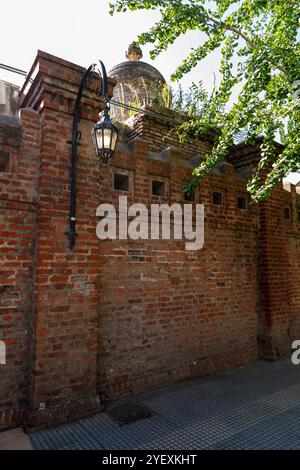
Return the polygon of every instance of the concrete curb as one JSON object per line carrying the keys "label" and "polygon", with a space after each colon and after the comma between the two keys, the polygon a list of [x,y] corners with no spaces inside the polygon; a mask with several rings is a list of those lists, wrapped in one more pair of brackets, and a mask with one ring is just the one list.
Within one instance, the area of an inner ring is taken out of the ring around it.
{"label": "concrete curb", "polygon": [[24,432],[22,428],[16,428],[11,430],[0,433],[0,451],[5,450],[32,450],[32,448],[28,435]]}

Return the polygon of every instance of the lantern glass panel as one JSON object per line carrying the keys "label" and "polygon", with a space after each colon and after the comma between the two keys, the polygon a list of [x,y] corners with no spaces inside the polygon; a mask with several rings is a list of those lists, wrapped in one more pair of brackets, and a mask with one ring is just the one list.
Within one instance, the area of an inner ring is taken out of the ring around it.
{"label": "lantern glass panel", "polygon": [[104,128],[103,131],[103,142],[102,147],[106,149],[111,149],[111,141],[112,129],[106,128]]}
{"label": "lantern glass panel", "polygon": [[101,128],[95,130],[95,134],[97,143],[97,149],[99,150],[104,148],[103,141],[104,143],[103,129]]}
{"label": "lantern glass panel", "polygon": [[118,132],[116,130],[112,130],[112,137],[111,146],[111,150],[114,151],[116,147],[118,135]]}

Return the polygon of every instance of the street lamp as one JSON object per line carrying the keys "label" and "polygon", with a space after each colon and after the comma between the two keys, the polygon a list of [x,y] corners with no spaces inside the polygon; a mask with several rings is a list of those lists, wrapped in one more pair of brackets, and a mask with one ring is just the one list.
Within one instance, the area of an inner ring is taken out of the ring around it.
{"label": "street lamp", "polygon": [[119,130],[111,121],[109,115],[110,108],[109,106],[107,73],[103,62],[99,61],[101,68],[101,72],[98,68],[97,64],[92,64],[85,72],[82,78],[76,100],[73,118],[71,145],[72,143],[71,164],[71,193],[70,216],[70,226],[67,234],[69,241],[69,248],[74,249],[76,238],[76,207],[77,185],[77,152],[78,142],[81,137],[81,133],[78,129],[78,124],[81,118],[81,100],[84,89],[88,89],[95,71],[98,75],[100,80],[100,86],[97,93],[98,96],[103,96],[105,105],[99,120],[93,127],[92,132],[92,137],[94,142],[96,153],[103,166],[107,165],[115,152]]}
{"label": "street lamp", "polygon": [[94,143],[97,155],[102,162],[103,166],[106,166],[111,158],[112,158],[116,147],[119,129],[115,126],[110,119],[109,114],[109,109],[108,105],[106,105],[103,112],[103,116],[99,120],[94,126],[92,132],[92,136]]}

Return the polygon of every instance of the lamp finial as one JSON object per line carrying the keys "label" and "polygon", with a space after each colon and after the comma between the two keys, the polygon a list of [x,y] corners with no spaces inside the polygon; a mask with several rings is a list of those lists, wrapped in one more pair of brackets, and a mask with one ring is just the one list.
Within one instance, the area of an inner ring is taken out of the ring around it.
{"label": "lamp finial", "polygon": [[129,46],[127,51],[126,52],[126,58],[130,61],[138,61],[142,59],[143,55],[142,51],[137,42],[133,41]]}

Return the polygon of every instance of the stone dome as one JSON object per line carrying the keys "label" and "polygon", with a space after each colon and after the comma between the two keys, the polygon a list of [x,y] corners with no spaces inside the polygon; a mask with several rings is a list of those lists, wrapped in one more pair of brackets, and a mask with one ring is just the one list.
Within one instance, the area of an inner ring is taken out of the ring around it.
{"label": "stone dome", "polygon": [[[166,82],[161,73],[153,66],[140,60],[143,56],[140,48],[134,41],[128,48],[126,55],[127,60],[115,66],[109,71],[108,75],[118,81],[114,90],[113,100],[140,108],[140,107],[158,102],[163,87]],[[111,104],[111,117],[123,124],[127,118],[131,115],[131,111]]]}

